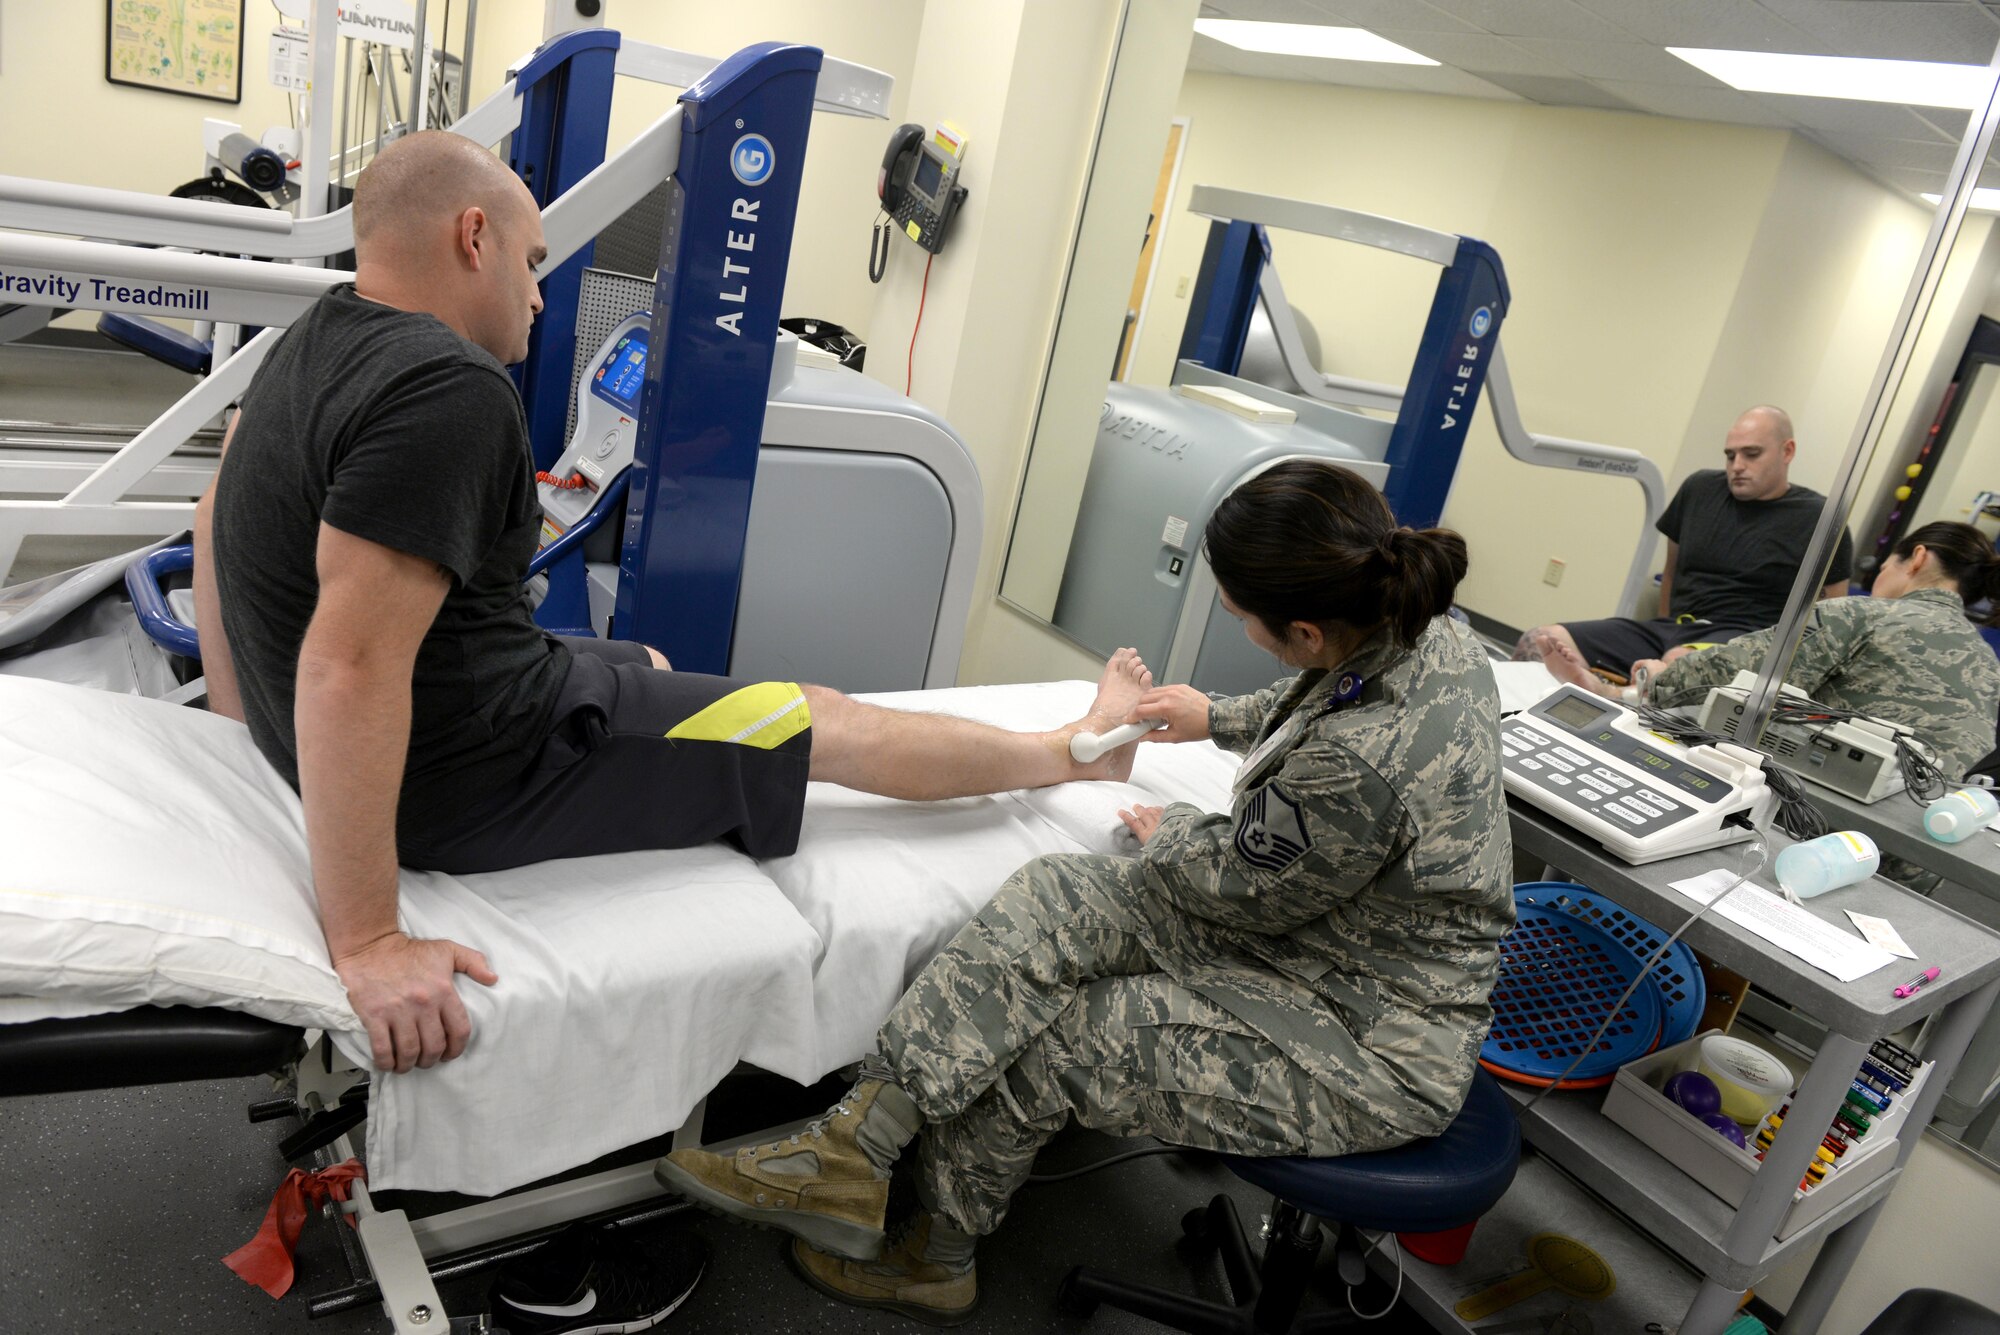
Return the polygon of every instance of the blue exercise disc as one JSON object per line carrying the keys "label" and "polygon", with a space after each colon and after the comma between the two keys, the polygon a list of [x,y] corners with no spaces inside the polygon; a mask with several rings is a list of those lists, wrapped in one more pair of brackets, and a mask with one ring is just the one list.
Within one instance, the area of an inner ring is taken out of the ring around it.
{"label": "blue exercise disc", "polygon": [[1499,976],[1492,994],[1493,1022],[1481,1051],[1481,1063],[1498,1076],[1525,1084],[1548,1085],[1564,1078],[1564,1089],[1608,1085],[1618,1067],[1654,1049],[1661,1032],[1662,1003],[1657,987],[1637,986],[1593,1045],[1591,1040],[1615,1003],[1639,975],[1640,960],[1604,930],[1562,909],[1532,903],[1517,906],[1517,926],[1500,944]]}
{"label": "blue exercise disc", "polygon": [[[1515,886],[1516,906],[1532,903],[1563,910],[1601,929],[1631,950],[1643,966],[1671,935],[1587,886],[1564,882],[1532,882]],[[1684,941],[1676,941],[1651,971],[1651,978],[1660,990],[1664,1007],[1660,1046],[1671,1046],[1695,1036],[1706,1006],[1706,983],[1693,951]]]}

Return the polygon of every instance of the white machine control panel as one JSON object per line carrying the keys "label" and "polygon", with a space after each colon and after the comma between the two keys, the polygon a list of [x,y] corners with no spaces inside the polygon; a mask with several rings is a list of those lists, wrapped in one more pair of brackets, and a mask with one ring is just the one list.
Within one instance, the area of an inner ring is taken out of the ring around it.
{"label": "white machine control panel", "polygon": [[544,514],[540,545],[546,546],[587,514],[601,490],[632,462],[648,346],[649,316],[644,312],[627,317],[608,335],[588,364],[589,370],[578,386],[576,426],[566,449],[548,475],[558,480],[538,485]]}
{"label": "white machine control panel", "polygon": [[1751,838],[1750,823],[1765,818],[1775,800],[1765,780],[1757,753],[1733,745],[1686,747],[1652,733],[1630,708],[1572,686],[1563,686],[1534,706],[1501,722],[1503,780],[1507,791],[1598,840],[1613,854],[1635,865]]}

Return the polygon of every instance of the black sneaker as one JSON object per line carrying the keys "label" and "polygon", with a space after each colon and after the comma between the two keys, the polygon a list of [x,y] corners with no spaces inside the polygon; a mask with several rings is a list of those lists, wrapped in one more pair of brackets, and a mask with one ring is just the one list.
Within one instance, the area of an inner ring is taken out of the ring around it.
{"label": "black sneaker", "polygon": [[708,1260],[708,1249],[700,1237],[682,1227],[647,1238],[645,1244],[607,1230],[572,1224],[536,1251],[502,1267],[492,1285],[489,1302],[494,1326],[515,1335],[622,1335],[649,1330],[675,1311],[696,1288]]}

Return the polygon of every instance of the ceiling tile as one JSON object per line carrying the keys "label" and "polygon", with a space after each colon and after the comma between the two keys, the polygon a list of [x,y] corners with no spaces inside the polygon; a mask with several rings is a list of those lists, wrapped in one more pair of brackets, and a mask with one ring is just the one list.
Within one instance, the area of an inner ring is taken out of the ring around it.
{"label": "ceiling tile", "polygon": [[1513,42],[1533,54],[1555,61],[1569,71],[1594,79],[1610,79],[1704,87],[1717,86],[1717,82],[1701,71],[1655,46],[1639,42],[1613,43],[1544,38],[1518,37]]}
{"label": "ceiling tile", "polygon": [[1253,54],[1196,33],[1190,49],[1189,68],[1210,72],[1220,72],[1240,74],[1254,74],[1257,57]]}
{"label": "ceiling tile", "polygon": [[1402,72],[1412,67],[1379,63],[1261,54],[1252,54],[1253,70],[1263,77],[1301,82],[1334,84],[1346,86],[1408,92],[1409,86],[1402,78]]}
{"label": "ceiling tile", "polygon": [[1760,105],[1737,90],[1718,85],[1706,88],[1619,80],[1598,80],[1599,86],[1641,110],[1657,115],[1683,119],[1717,121],[1778,128],[1792,128],[1793,123],[1779,112]]}
{"label": "ceiling tile", "polygon": [[1616,42],[1634,40],[1634,35],[1616,23],[1589,11],[1575,0],[1450,0],[1445,6],[1454,16],[1467,20],[1492,33],[1508,36],[1530,36]]}
{"label": "ceiling tile", "polygon": [[1638,110],[1633,104],[1626,102],[1597,84],[1576,77],[1551,77],[1507,73],[1481,72],[1481,77],[1532,102],[1549,106],[1585,107],[1618,110]]}
{"label": "ceiling tile", "polygon": [[1324,12],[1307,0],[1206,0],[1201,9],[1201,17],[1221,17],[1235,20],[1313,24],[1326,24],[1328,20]]}
{"label": "ceiling tile", "polygon": [[1312,0],[1315,6],[1333,20],[1367,28],[1379,32],[1384,26],[1420,31],[1442,31],[1471,32],[1479,31],[1478,26],[1421,0]]}
{"label": "ceiling tile", "polygon": [[1648,42],[1670,45],[1765,51],[1818,53],[1805,34],[1762,6],[1742,0],[1578,0],[1582,5]]}
{"label": "ceiling tile", "polygon": [[1955,141],[1962,138],[1970,119],[1970,113],[1962,109],[1923,107],[1911,107],[1912,112],[1945,137]]}
{"label": "ceiling tile", "polygon": [[1915,194],[1940,192],[1945,178],[1943,173],[1910,168],[1877,167],[1868,169],[1870,174],[1887,184]]}
{"label": "ceiling tile", "polygon": [[1945,140],[1947,136],[1906,106],[1849,100],[1769,94],[1748,94],[1751,100],[1807,128],[1837,134],[1913,140]]}
{"label": "ceiling tile", "polygon": [[1379,28],[1379,35],[1446,64],[1466,70],[1492,71],[1561,78],[1571,76],[1573,72],[1554,60],[1532,54],[1508,39],[1484,33],[1432,33]]}
{"label": "ceiling tile", "polygon": [[1395,66],[1395,74],[1413,91],[1515,102],[1525,100],[1518,94],[1478,73],[1445,66],[1433,67],[1406,66]]}
{"label": "ceiling tile", "polygon": [[1853,161],[1884,167],[1901,167],[1948,172],[1956,151],[1955,146],[1935,141],[1915,141],[1850,135],[1827,132],[1812,132],[1811,137],[1836,153]]}
{"label": "ceiling tile", "polygon": [[1991,56],[2000,34],[2000,18],[1969,0],[1811,0],[1759,0],[1768,9],[1823,43],[1827,53],[1852,56],[1984,64]]}

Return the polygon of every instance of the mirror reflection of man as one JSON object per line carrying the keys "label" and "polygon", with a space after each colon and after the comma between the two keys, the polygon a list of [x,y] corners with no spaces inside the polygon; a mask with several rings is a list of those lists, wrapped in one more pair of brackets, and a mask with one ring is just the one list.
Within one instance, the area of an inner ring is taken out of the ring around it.
{"label": "mirror reflection of man", "polygon": [[[1651,619],[1614,618],[1537,626],[1522,636],[1514,651],[1515,659],[1540,659],[1540,636],[1575,651],[1591,667],[1623,679],[1637,660],[1666,658],[1677,647],[1722,642],[1778,622],[1826,499],[1824,495],[1788,480],[1797,449],[1790,416],[1779,408],[1761,404],[1740,414],[1725,437],[1723,470],[1699,470],[1686,480],[1656,524],[1669,543],[1660,586],[1659,615]],[[1845,592],[1852,565],[1852,541],[1844,529],[1820,596],[1833,598]]]}

